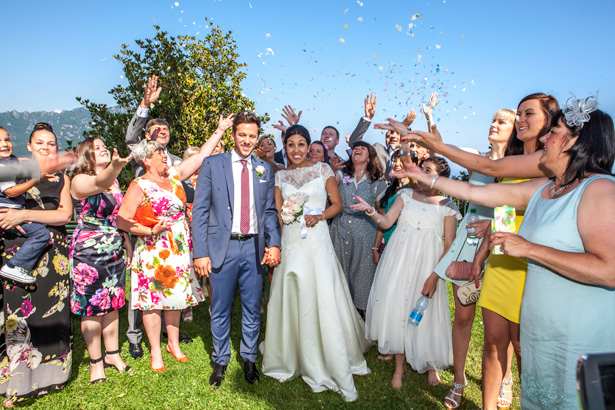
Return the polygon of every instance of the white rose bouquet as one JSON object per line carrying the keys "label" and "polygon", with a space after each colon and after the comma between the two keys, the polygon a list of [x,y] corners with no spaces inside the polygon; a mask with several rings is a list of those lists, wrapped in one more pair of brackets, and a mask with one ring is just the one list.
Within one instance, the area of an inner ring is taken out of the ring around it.
{"label": "white rose bouquet", "polygon": [[289,224],[295,222],[303,213],[303,206],[308,199],[308,195],[299,192],[292,195],[284,202],[282,206],[281,213],[282,220],[284,224]]}

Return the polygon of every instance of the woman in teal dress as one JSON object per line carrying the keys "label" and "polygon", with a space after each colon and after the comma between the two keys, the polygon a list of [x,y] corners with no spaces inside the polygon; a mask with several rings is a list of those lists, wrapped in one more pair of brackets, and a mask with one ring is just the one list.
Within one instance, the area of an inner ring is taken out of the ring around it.
{"label": "woman in teal dress", "polygon": [[[466,182],[435,180],[435,187],[445,193],[483,205],[494,207],[506,204],[525,211],[525,217],[518,235],[500,232],[492,234],[490,246],[500,245],[506,255],[528,258],[527,279],[522,303],[520,326],[522,357],[522,389],[521,406],[525,409],[577,409],[579,404],[575,381],[577,359],[582,354],[615,351],[615,321],[611,320],[615,307],[615,243],[611,240],[615,228],[615,213],[612,206],[615,200],[615,180],[611,173],[615,155],[615,131],[611,116],[595,108],[597,104],[593,98],[579,101],[571,98],[563,110],[555,116],[550,133],[542,137],[545,147],[540,159],[541,165],[556,177],[535,179],[517,184],[489,184],[482,187],[471,187]],[[406,174],[424,182],[432,179],[418,170],[411,170]]]}

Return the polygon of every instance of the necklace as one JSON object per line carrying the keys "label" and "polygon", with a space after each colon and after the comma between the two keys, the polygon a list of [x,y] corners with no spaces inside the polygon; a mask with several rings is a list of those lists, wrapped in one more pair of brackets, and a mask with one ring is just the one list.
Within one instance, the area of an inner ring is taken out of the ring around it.
{"label": "necklace", "polygon": [[563,185],[558,188],[557,187],[555,182],[553,182],[553,185],[549,187],[549,196],[552,198],[559,195],[567,188],[572,184],[570,183]]}

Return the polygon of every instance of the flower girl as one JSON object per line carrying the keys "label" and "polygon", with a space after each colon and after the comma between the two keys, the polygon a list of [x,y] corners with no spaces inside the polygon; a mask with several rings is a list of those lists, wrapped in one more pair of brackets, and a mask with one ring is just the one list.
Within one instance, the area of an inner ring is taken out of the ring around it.
{"label": "flower girl", "polygon": [[[428,380],[431,385],[439,384],[438,368],[444,368],[452,365],[452,349],[450,317],[446,285],[433,271],[439,260],[446,252],[454,240],[456,232],[456,220],[462,219],[455,204],[447,198],[439,195],[433,186],[437,177],[450,177],[450,169],[447,162],[442,157],[430,157],[423,162],[423,171],[434,176],[429,187],[419,184],[419,190],[402,189],[386,215],[382,215],[358,197],[360,203],[352,206],[357,210],[364,210],[383,230],[397,222],[397,228],[391,237],[378,265],[366,312],[366,338],[377,341],[381,359],[388,360],[395,356],[396,366],[392,381],[393,388],[401,389],[404,370],[404,359],[419,373],[428,373]],[[408,318],[420,295],[427,295],[431,300],[420,324],[416,327],[408,323]],[[440,281],[440,292],[435,291]]]}

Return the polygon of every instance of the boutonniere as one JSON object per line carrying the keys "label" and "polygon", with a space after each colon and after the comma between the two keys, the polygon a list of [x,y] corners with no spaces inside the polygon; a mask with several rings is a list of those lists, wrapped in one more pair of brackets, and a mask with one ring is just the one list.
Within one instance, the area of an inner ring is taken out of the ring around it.
{"label": "boutonniere", "polygon": [[255,169],[257,179],[258,178],[259,178],[265,174],[265,170],[264,166],[260,165],[258,165]]}
{"label": "boutonniere", "polygon": [[344,178],[343,176],[342,183],[347,184],[348,184],[352,181],[352,177],[348,176],[345,176]]}

